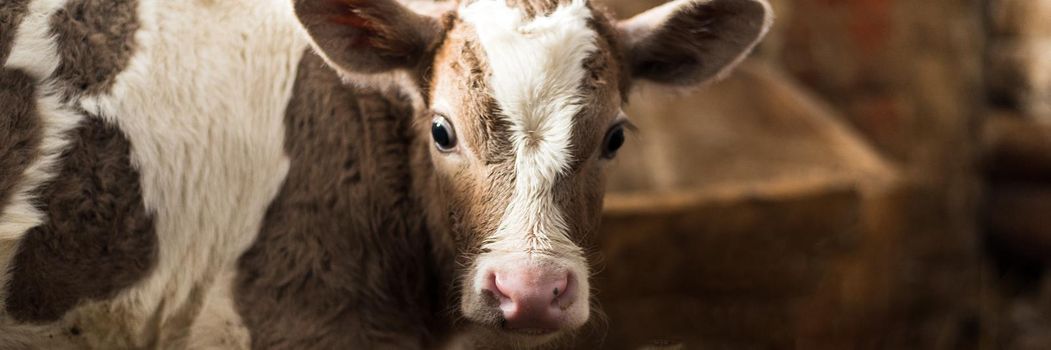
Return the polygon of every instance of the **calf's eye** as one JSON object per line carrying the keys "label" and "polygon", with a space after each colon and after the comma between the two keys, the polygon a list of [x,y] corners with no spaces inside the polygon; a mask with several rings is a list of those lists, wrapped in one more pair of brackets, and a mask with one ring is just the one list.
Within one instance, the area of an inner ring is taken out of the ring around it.
{"label": "calf's eye", "polygon": [[607,159],[611,159],[615,157],[620,148],[625,144],[625,133],[623,124],[618,124],[609,130],[604,140],[603,153],[603,157]]}
{"label": "calf's eye", "polygon": [[444,116],[437,116],[432,122],[431,133],[436,147],[439,151],[446,152],[450,152],[455,148],[457,143],[456,134],[453,126]]}

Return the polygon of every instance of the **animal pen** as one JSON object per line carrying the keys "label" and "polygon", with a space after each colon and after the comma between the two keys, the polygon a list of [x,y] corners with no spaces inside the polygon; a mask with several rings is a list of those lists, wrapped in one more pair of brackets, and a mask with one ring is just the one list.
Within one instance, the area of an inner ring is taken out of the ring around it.
{"label": "animal pen", "polygon": [[[642,88],[629,109],[642,130],[612,176],[602,235],[603,267],[596,283],[610,323],[604,345],[615,347],[663,346],[688,348],[911,349],[1043,349],[1051,347],[1051,280],[1045,274],[1051,251],[1051,123],[1051,0],[920,1],[876,0],[868,1],[774,0],[777,19],[773,31],[755,55],[725,81],[691,92]],[[630,15],[661,1],[613,1],[609,4],[620,15]]]}

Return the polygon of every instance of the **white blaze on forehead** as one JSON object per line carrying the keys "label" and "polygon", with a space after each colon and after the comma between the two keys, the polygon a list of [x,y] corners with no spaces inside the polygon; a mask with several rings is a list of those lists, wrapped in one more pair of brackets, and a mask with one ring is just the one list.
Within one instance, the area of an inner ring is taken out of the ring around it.
{"label": "white blaze on forehead", "polygon": [[540,248],[550,249],[555,245],[577,249],[568,238],[565,219],[553,201],[552,191],[556,178],[566,171],[571,160],[570,148],[574,116],[581,110],[580,87],[586,73],[582,62],[596,49],[596,33],[587,25],[592,15],[584,0],[574,0],[548,15],[528,19],[521,9],[509,7],[504,0],[479,0],[460,9],[459,16],[475,28],[479,42],[486,54],[491,71],[490,87],[504,117],[511,123],[512,141],[516,154],[516,182],[512,199],[500,226],[486,247],[496,251]]}

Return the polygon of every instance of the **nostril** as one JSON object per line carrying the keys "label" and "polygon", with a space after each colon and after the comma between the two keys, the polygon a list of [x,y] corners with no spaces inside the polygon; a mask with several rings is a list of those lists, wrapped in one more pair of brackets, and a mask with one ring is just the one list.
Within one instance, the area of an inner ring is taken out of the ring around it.
{"label": "nostril", "polygon": [[494,273],[489,273],[482,287],[483,292],[487,292],[492,295],[492,297],[498,301],[503,300],[509,299],[508,294],[501,290],[497,275]]}
{"label": "nostril", "polygon": [[507,278],[498,273],[494,273],[491,277],[490,282],[489,282],[496,295],[502,299],[511,299],[514,294],[514,285],[505,280]]}
{"label": "nostril", "polygon": [[570,278],[569,274],[565,274],[563,277],[555,282],[552,293],[555,300],[556,301],[561,297],[567,293],[570,287]]}

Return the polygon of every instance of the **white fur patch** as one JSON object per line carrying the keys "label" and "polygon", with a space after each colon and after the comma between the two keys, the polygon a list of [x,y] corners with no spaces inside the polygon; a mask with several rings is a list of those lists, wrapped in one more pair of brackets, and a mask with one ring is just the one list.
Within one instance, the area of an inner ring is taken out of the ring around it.
{"label": "white fur patch", "polygon": [[[235,266],[236,260],[256,238],[265,212],[287,175],[289,163],[284,150],[284,119],[300,59],[308,44],[292,13],[291,2],[284,0],[250,1],[186,1],[140,0],[139,16],[141,28],[135,35],[137,51],[107,94],[81,98],[80,106],[122,129],[132,146],[131,160],[140,172],[144,205],[154,217],[159,248],[157,265],[149,277],[107,303],[109,310],[120,310],[122,315],[80,315],[79,319],[104,319],[102,324],[86,324],[83,334],[97,333],[100,348],[123,346],[138,348],[153,344],[166,349],[198,336],[183,332],[186,320],[194,320],[203,305],[227,305],[227,300],[203,300],[206,296],[228,298],[230,293],[210,293],[220,273]],[[203,336],[240,337],[239,321],[225,329],[211,329]],[[204,338],[193,342],[212,343]],[[225,317],[237,317],[221,310]]]}
{"label": "white fur patch", "polygon": [[51,32],[50,22],[52,15],[65,5],[68,0],[36,0],[28,4],[28,10],[17,30],[9,56],[4,64],[5,68],[23,70],[35,78],[42,80],[50,77],[57,68],[60,62],[55,41]]}
{"label": "white fur patch", "polygon": [[489,251],[478,257],[472,282],[475,291],[483,287],[491,272],[511,268],[523,268],[528,265],[556,271],[567,269],[575,278],[577,285],[576,301],[566,311],[566,318],[570,324],[582,324],[589,316],[589,299],[588,268],[581,249],[570,239],[565,216],[554,200],[554,184],[568,169],[572,156],[570,152],[574,119],[581,109],[581,88],[586,72],[582,62],[598,48],[595,42],[597,35],[587,24],[592,15],[584,0],[575,0],[546,16],[539,16],[528,22],[520,10],[509,8],[504,0],[480,0],[459,10],[461,18],[474,26],[492,71],[490,83],[493,95],[511,126],[516,176],[512,197],[496,231],[487,238],[483,248]]}
{"label": "white fur patch", "polygon": [[[36,80],[35,108],[41,124],[42,137],[36,158],[31,161],[22,174],[21,181],[15,187],[8,204],[0,210],[0,286],[5,286],[9,278],[10,263],[18,249],[18,243],[27,231],[44,223],[46,216],[33,205],[34,191],[52,179],[57,173],[58,160],[68,144],[66,134],[80,122],[81,116],[61,103],[56,91],[47,80],[58,67],[59,61],[55,40],[51,34],[49,23],[51,16],[65,4],[65,0],[37,0],[29,4],[27,13],[17,29],[10,54],[2,66],[6,69],[15,69],[24,71]],[[0,310],[4,309],[7,288],[0,288]]]}
{"label": "white fur patch", "polygon": [[568,256],[581,250],[568,237],[565,219],[554,201],[552,192],[556,179],[566,171],[571,161],[570,149],[574,118],[581,109],[580,88],[586,73],[582,62],[597,49],[595,42],[597,35],[587,24],[592,15],[584,0],[575,0],[546,16],[540,16],[528,21],[520,9],[508,7],[504,0],[480,0],[460,9],[460,18],[474,26],[492,70],[490,85],[495,99],[512,127],[512,141],[516,154],[516,180],[513,197],[498,229],[486,245],[492,252],[523,252],[537,250],[557,250]]}

